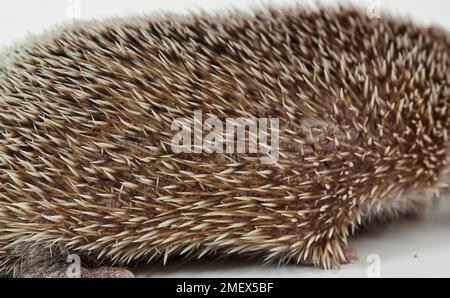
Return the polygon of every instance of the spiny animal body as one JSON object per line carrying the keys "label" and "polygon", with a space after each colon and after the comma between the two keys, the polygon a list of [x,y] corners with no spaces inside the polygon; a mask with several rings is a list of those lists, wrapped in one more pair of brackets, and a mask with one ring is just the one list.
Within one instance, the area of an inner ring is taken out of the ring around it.
{"label": "spiny animal body", "polygon": [[[203,15],[190,16],[142,17],[79,24],[50,34],[3,57],[0,79],[0,271],[23,276],[51,275],[57,271],[47,257],[75,253],[92,260],[120,265],[176,255],[201,257],[207,254],[260,256],[263,261],[310,263],[327,268],[348,262],[347,236],[366,220],[390,217],[417,211],[434,200],[433,194],[446,187],[448,166],[450,111],[450,41],[447,33],[437,28],[423,28],[387,17],[372,20],[354,8],[305,10],[301,8],[278,8],[259,11],[251,15],[235,13],[222,17]],[[174,153],[170,146],[174,133],[170,128],[175,118],[193,118],[194,109],[219,118],[279,118],[280,157],[274,164],[261,164],[261,154]],[[37,255],[46,256],[26,267],[27,257]]]}

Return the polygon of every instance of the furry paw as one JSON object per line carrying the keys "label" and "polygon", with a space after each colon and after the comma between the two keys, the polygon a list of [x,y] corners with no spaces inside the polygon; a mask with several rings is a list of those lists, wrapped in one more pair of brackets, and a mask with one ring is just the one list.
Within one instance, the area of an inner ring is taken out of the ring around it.
{"label": "furry paw", "polygon": [[124,268],[116,267],[102,267],[102,268],[86,270],[87,271],[82,274],[82,278],[135,278],[134,274],[130,271]]}
{"label": "furry paw", "polygon": [[342,264],[349,264],[355,262],[359,260],[358,256],[356,252],[353,248],[354,247],[349,246],[346,246],[343,248],[343,252],[346,260],[347,261]]}

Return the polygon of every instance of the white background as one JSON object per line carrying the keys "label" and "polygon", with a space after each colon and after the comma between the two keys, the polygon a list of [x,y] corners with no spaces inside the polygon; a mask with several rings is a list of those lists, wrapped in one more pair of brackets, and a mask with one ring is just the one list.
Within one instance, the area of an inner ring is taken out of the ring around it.
{"label": "white background", "polygon": [[[169,262],[168,266],[152,265],[138,270],[140,276],[165,277],[350,277],[366,277],[371,270],[370,256],[376,254],[380,259],[382,277],[450,277],[450,198],[445,198],[443,204],[426,214],[423,219],[394,222],[384,227],[375,227],[353,238],[351,244],[359,254],[359,262],[344,266],[340,270],[324,271],[319,269],[290,265],[283,267],[273,265],[269,266],[233,260],[224,263],[212,264],[206,261],[191,262],[187,264],[179,264],[175,261]],[[148,13],[156,11],[165,11],[185,13],[189,10],[218,10],[233,7],[244,9],[266,3],[288,3],[299,2],[314,5],[315,1],[274,0],[270,1],[240,0],[163,0],[159,1],[143,0],[42,0],[38,1],[26,0],[2,0],[0,4],[0,48],[25,39],[29,33],[39,33],[55,24],[67,22],[74,18],[88,19],[112,16]],[[436,24],[450,29],[450,1],[446,0],[356,0],[351,2],[364,8],[380,6],[384,10],[392,14],[411,17],[419,24]],[[322,4],[335,5],[344,1],[320,0]]]}

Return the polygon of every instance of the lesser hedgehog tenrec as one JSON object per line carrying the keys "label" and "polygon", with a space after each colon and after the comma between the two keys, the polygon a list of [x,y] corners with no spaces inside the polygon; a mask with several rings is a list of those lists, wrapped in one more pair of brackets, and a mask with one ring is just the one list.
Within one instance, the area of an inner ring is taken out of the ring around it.
{"label": "lesser hedgehog tenrec", "polygon": [[[386,17],[371,19],[354,8],[306,10],[298,8],[264,10],[251,15],[142,17],[83,23],[58,30],[1,56],[0,96],[0,272],[11,272],[18,276],[64,276],[65,260],[58,266],[59,257],[73,252],[98,264],[120,264],[178,255],[199,257],[208,254],[260,256],[262,261],[299,262],[329,268],[348,261],[347,236],[365,222],[374,218],[387,218],[422,210],[448,182],[450,107],[450,41],[448,33],[441,29],[417,27],[409,22]],[[175,118],[192,118],[195,110],[221,118],[279,118],[280,157],[274,164],[262,164],[258,154],[173,153],[170,144],[174,133],[170,127]],[[83,276],[126,275],[123,270],[93,269],[84,271]]]}

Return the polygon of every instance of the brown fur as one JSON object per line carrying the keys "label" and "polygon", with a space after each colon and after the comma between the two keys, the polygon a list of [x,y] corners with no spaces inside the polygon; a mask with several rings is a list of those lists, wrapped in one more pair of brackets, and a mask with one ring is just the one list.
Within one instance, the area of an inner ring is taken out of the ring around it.
{"label": "brown fur", "polygon": [[[220,17],[205,15],[160,18],[144,17],[81,24],[60,30],[7,56],[0,77],[0,271],[13,271],[34,246],[48,250],[56,246],[68,251],[119,264],[168,257],[175,254],[200,257],[210,253],[260,255],[266,260],[309,262],[328,268],[346,262],[346,239],[367,218],[396,214],[431,200],[405,196],[439,188],[438,182],[448,164],[450,112],[450,41],[447,33],[433,28],[423,28],[387,17],[371,20],[355,9],[313,10],[290,8],[260,11],[251,16],[236,14]],[[195,109],[222,117],[276,117],[280,119],[280,160],[274,165],[262,165],[258,154],[174,154],[170,148],[172,120],[179,117],[192,118]]]}

